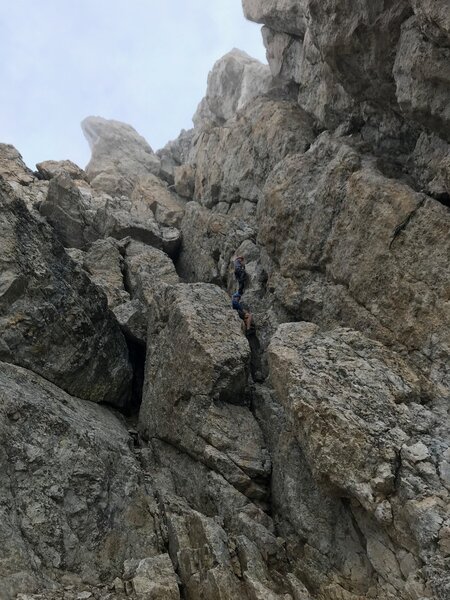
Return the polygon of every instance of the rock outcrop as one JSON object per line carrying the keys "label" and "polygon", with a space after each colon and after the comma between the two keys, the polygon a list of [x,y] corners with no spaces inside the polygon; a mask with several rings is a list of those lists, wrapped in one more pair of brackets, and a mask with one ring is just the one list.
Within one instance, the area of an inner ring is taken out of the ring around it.
{"label": "rock outcrop", "polygon": [[127,428],[105,408],[72,397],[37,375],[16,366],[0,363],[0,436],[1,440],[0,533],[0,594],[3,600],[13,600],[18,592],[31,593],[46,585],[55,585],[58,579],[63,586],[94,585],[106,577],[112,581],[127,559],[154,560],[162,546],[162,534],[159,528],[157,504],[152,492],[146,485],[139,464],[129,448]]}
{"label": "rock outcrop", "polygon": [[125,341],[111,313],[107,311],[106,298],[68,256],[48,226],[37,221],[7,185],[0,182],[1,237],[2,241],[0,315],[1,324],[0,353],[1,360],[19,365],[34,371],[77,397],[123,406],[127,400],[131,373]]}
{"label": "rock outcrop", "polygon": [[[68,161],[39,163],[37,174],[28,169],[13,146],[0,145],[2,259],[0,273],[0,432],[3,453],[0,457],[0,596],[16,600],[241,600],[446,600],[450,595],[450,434],[448,412],[450,393],[449,235],[450,215],[449,53],[450,23],[446,0],[371,1],[367,0],[243,0],[245,16],[261,24],[269,67],[234,49],[213,66],[193,127],[155,153],[130,125],[90,117],[82,125],[94,152],[86,173]],[[244,255],[247,275],[242,305],[254,315],[246,327],[229,303],[236,286],[232,259]],[[123,415],[85,400],[115,405]]]}
{"label": "rock outcrop", "polygon": [[194,125],[199,128],[209,125],[221,125],[252,100],[269,92],[272,85],[272,80],[269,68],[240,50],[234,49],[217,61],[208,77],[207,94],[200,104],[193,118]]}
{"label": "rock outcrop", "polygon": [[130,126],[117,121],[104,119],[100,117],[87,117],[82,124],[82,129],[92,151],[92,158],[86,169],[92,188],[114,195],[130,194],[140,177],[159,173],[160,161],[146,141]]}

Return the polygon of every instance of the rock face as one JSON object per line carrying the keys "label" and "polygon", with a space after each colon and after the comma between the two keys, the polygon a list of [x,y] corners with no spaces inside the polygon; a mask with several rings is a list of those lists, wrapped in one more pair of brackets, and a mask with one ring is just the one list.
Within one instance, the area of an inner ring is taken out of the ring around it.
{"label": "rock face", "polygon": [[18,592],[31,593],[58,579],[58,573],[67,573],[65,585],[77,585],[83,582],[93,585],[101,578],[114,576],[127,559],[150,559],[159,553],[161,541],[157,518],[157,506],[150,490],[146,488],[139,465],[128,446],[128,434],[122,423],[106,409],[74,398],[38,376],[19,367],[0,363],[0,433],[2,449],[1,458],[0,512],[1,566],[0,595],[6,600],[13,600]]}
{"label": "rock face", "polygon": [[269,68],[238,49],[233,50],[217,61],[208,77],[208,83],[207,94],[200,104],[193,118],[194,126],[199,127],[216,124],[221,125],[252,100],[267,93],[271,88],[272,80]]}
{"label": "rock face", "polygon": [[[445,581],[444,566],[434,543],[446,518],[446,479],[439,476],[440,449],[449,435],[448,423],[438,425],[437,418],[444,406],[438,394],[430,403],[430,389],[423,389],[423,381],[400,357],[351,330],[338,329],[322,334],[317,326],[305,322],[281,325],[269,346],[270,378],[278,398],[292,421],[297,441],[315,480],[333,491],[333,495],[358,500],[349,505],[353,516],[366,540],[367,564],[379,574],[381,586],[388,597],[407,594],[413,589],[418,593],[424,593],[426,580],[430,577],[436,589],[446,589],[439,581]],[[423,510],[427,511],[427,526],[423,521]],[[351,583],[355,588],[363,582],[355,580]],[[411,490],[420,488],[420,498]]]}
{"label": "rock face", "polygon": [[36,166],[39,173],[44,179],[51,180],[59,174],[61,173],[65,173],[74,180],[87,180],[87,176],[85,172],[73,162],[69,160],[58,161],[48,160],[37,164]]}
{"label": "rock face", "polygon": [[[140,419],[143,428],[152,437],[157,436],[166,441],[175,436],[189,434],[185,424],[191,420],[197,421],[202,403],[214,400],[240,405],[245,403],[246,368],[249,352],[245,337],[241,334],[238,320],[230,307],[225,294],[215,287],[203,284],[174,286],[167,291],[165,302],[167,314],[162,317],[162,321],[167,323],[167,327],[162,329],[160,324],[150,322],[149,332],[155,336],[148,349],[147,370],[147,387],[144,396]],[[174,363],[179,365],[177,377],[168,382],[166,376],[169,366]],[[176,406],[181,412],[180,418],[173,423],[173,411]],[[176,432],[177,422],[180,426],[180,434]]]}
{"label": "rock face", "polygon": [[[88,117],[83,126],[94,153],[86,172],[64,161],[40,163],[38,175],[28,170],[14,147],[0,146],[2,260],[0,270],[0,414],[0,596],[16,600],[219,600],[447,600],[450,596],[450,437],[448,413],[450,382],[449,244],[450,208],[449,65],[450,25],[447,1],[242,0],[246,17],[261,23],[269,67],[234,49],[214,66],[193,126],[156,153],[129,125]],[[245,256],[247,278],[241,304],[253,314],[243,322],[229,304],[237,285],[233,265],[236,256]],[[126,418],[84,400],[116,404]]]}
{"label": "rock face", "polygon": [[[389,344],[400,344],[408,349],[432,378],[449,386],[446,355],[450,336],[449,318],[445,303],[447,270],[445,265],[449,250],[445,233],[450,223],[448,209],[437,202],[413,191],[410,187],[385,177],[378,171],[364,165],[362,158],[352,147],[330,139],[328,135],[323,135],[307,153],[291,157],[277,166],[266,186],[264,197],[258,207],[259,238],[275,261],[272,284],[280,301],[297,317],[329,324],[339,322],[357,328]],[[432,366],[425,357],[429,355],[430,343],[436,351]],[[278,235],[281,223],[285,235]]]}
{"label": "rock face", "polygon": [[122,405],[126,402],[131,374],[125,342],[112,316],[106,309],[106,298],[74,264],[47,226],[39,223],[31,216],[24,205],[5,184],[1,184],[1,235],[3,247],[1,262],[1,359],[27,368],[43,376],[74,395],[98,402]]}
{"label": "rock face", "polygon": [[84,249],[99,236],[93,225],[95,209],[88,200],[84,198],[80,190],[67,172],[58,172],[50,182],[46,198],[40,205],[39,210],[53,228],[61,243],[66,247]]}
{"label": "rock face", "polygon": [[314,139],[312,122],[309,116],[289,101],[275,102],[265,99],[259,99],[233,118],[226,128],[215,128],[202,131],[190,157],[195,171],[194,198],[209,208],[221,202],[229,204],[245,200],[255,203],[260,199],[261,185],[276,163],[289,154],[304,151]]}
{"label": "rock face", "polygon": [[92,158],[86,169],[89,179],[94,189],[103,191],[112,195],[129,194],[140,177],[159,172],[160,162],[148,144],[131,126],[112,120],[108,120],[98,117],[88,117],[83,121],[82,126],[83,131],[92,151]]}

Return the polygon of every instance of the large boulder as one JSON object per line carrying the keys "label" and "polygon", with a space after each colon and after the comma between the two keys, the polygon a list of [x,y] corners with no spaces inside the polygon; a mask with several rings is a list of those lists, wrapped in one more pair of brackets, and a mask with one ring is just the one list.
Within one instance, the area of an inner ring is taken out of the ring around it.
{"label": "large boulder", "polygon": [[102,238],[110,236],[119,240],[130,237],[137,241],[153,246],[164,251],[171,256],[177,256],[181,241],[181,233],[176,227],[160,225],[150,204],[142,194],[138,193],[130,199],[126,197],[108,197],[104,205],[95,213],[94,226]]}
{"label": "large boulder", "polygon": [[130,194],[139,178],[151,174],[158,174],[160,169],[160,161],[147,142],[129,125],[116,121],[91,116],[82,121],[82,129],[92,151],[92,157],[86,169],[90,182],[94,189],[103,191],[111,195]]}
{"label": "large boulder", "polygon": [[140,179],[133,191],[132,198],[135,204],[140,204],[148,207],[153,213],[158,223],[163,226],[174,227],[179,227],[184,211],[184,207],[181,201],[170,192],[166,184],[160,179],[152,175]]}
{"label": "large boulder", "polygon": [[[153,313],[150,318],[144,394],[139,419],[141,431],[147,439],[157,439],[175,446],[221,474],[228,482],[250,497],[263,497],[264,493],[253,479],[264,481],[270,472],[270,463],[259,428],[247,407],[247,373],[250,350],[237,317],[232,311],[226,294],[215,286],[205,284],[183,285],[167,288],[159,321]],[[167,372],[175,363],[177,371],[168,379]]]}
{"label": "large boulder", "polygon": [[172,261],[164,252],[148,245],[132,240],[126,240],[123,244],[123,265],[122,269],[123,283],[131,300],[119,305],[114,308],[114,313],[126,335],[142,343],[146,343],[148,321],[150,316],[156,320],[164,311],[163,303],[165,290],[169,287],[179,283],[179,279]]}
{"label": "large boulder", "polygon": [[84,194],[66,171],[58,171],[50,182],[46,198],[40,205],[39,210],[53,228],[58,238],[65,247],[83,249],[100,236],[94,226],[94,219],[98,207],[93,200],[93,195],[88,192]]}
{"label": "large boulder", "polygon": [[264,65],[241,50],[234,49],[216,62],[208,77],[207,94],[200,104],[193,118],[195,127],[200,128],[210,125],[221,125],[256,97],[266,94],[272,86],[272,80],[269,67]]}
{"label": "large boulder", "polygon": [[436,543],[446,535],[443,528],[446,519],[448,491],[445,477],[442,473],[442,452],[448,445],[448,422],[442,420],[446,400],[433,390],[396,354],[356,332],[344,328],[322,333],[317,326],[309,323],[292,323],[280,326],[269,347],[270,377],[278,400],[283,406],[291,420],[296,439],[306,459],[315,481],[334,496],[350,499],[353,515],[366,542],[367,558],[378,576],[380,585],[388,598],[409,598],[412,591],[419,596],[431,597],[430,588],[434,589],[439,598],[444,597],[449,585],[445,570],[445,554]]}
{"label": "large boulder", "polygon": [[35,181],[35,177],[33,173],[26,165],[22,158],[21,154],[17,151],[15,147],[9,144],[0,144],[0,176],[7,182],[12,185],[17,184],[26,186],[31,184]]}
{"label": "large boulder", "polygon": [[123,562],[127,559],[153,557],[161,552],[158,510],[150,489],[146,488],[141,470],[129,446],[129,437],[125,426],[106,408],[73,398],[46,380],[20,367],[0,363],[0,507],[0,595],[3,600],[14,600],[18,592],[29,593],[47,588],[56,589],[70,586],[75,589],[105,581],[110,582],[122,572]]}
{"label": "large boulder", "polygon": [[130,300],[130,293],[125,289],[124,282],[124,273],[125,265],[124,258],[122,254],[123,251],[118,242],[112,238],[105,238],[107,239],[98,240],[93,243],[82,259],[83,268],[88,272],[93,282],[104,291],[108,300],[108,307],[112,309]]}
{"label": "large boulder", "polygon": [[131,374],[126,343],[112,315],[107,309],[106,297],[71,260],[48,226],[35,220],[20,200],[15,198],[10,188],[0,183],[1,238],[2,244],[0,279],[0,356],[2,360],[20,365],[34,371],[74,395],[97,402],[106,402],[120,406],[127,402]]}
{"label": "large boulder", "polygon": [[48,160],[36,164],[37,171],[41,177],[48,180],[52,179],[61,173],[65,173],[74,180],[80,180],[87,181],[87,176],[84,170],[70,160],[55,161],[53,160]]}
{"label": "large boulder", "polygon": [[[186,423],[190,421],[200,424],[206,414],[205,410],[215,401],[232,403],[237,405],[245,403],[249,350],[247,342],[240,329],[239,319],[231,308],[227,295],[216,286],[204,284],[181,284],[167,289],[164,301],[163,320],[149,323],[150,338],[147,359],[146,385],[140,416],[140,425],[147,437],[156,437],[182,444],[181,440],[190,433]],[[167,378],[167,373],[175,363],[178,368],[173,377]],[[174,410],[180,411],[180,419],[174,419]]]}

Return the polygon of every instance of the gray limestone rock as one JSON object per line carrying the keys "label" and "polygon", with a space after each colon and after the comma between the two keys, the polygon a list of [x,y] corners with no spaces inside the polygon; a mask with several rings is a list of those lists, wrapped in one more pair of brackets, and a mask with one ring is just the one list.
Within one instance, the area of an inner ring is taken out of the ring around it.
{"label": "gray limestone rock", "polygon": [[214,213],[194,201],[187,204],[185,214],[181,226],[183,238],[180,254],[177,261],[177,270],[186,281],[193,282],[202,282],[220,284],[226,282],[229,276],[230,260],[235,251],[243,241],[255,237],[255,229],[241,218],[218,213]]}
{"label": "gray limestone rock", "polygon": [[153,211],[142,196],[137,195],[130,199],[123,197],[108,197],[104,206],[95,213],[94,226],[102,237],[110,236],[119,240],[129,237],[135,240],[163,250],[172,257],[177,255],[181,241],[181,233],[177,228],[165,226],[159,224]]}
{"label": "gray limestone rock", "polygon": [[21,201],[14,197],[10,189],[2,183],[0,188],[1,212],[1,236],[2,242],[0,296],[1,315],[0,354],[2,360],[20,365],[38,373],[74,395],[97,402],[106,402],[120,406],[128,400],[131,373],[125,341],[114,319],[107,309],[105,296],[73,262],[56,239],[48,226],[35,220]]}
{"label": "gray limestone rock", "polygon": [[40,212],[54,229],[56,235],[65,247],[84,249],[99,236],[94,226],[94,220],[96,209],[91,200],[92,196],[83,194],[67,171],[59,172],[51,179],[46,198],[39,207]]}
{"label": "gray limestone rock", "polygon": [[[317,326],[309,323],[282,324],[269,347],[270,378],[278,400],[283,406],[294,428],[296,440],[305,456],[314,478],[330,496],[350,498],[352,512],[367,544],[367,559],[380,578],[380,586],[406,599],[413,582],[422,594],[426,588],[444,589],[445,583],[445,569],[435,543],[445,519],[447,493],[436,473],[439,450],[436,455],[430,448],[447,447],[448,423],[442,422],[441,412],[445,402],[436,389],[430,402],[430,391],[419,376],[396,354],[356,332],[340,328],[322,333]],[[430,566],[422,569],[422,560]]]}
{"label": "gray limestone rock", "polygon": [[158,174],[160,169],[160,161],[146,141],[129,125],[117,121],[104,119],[100,117],[87,117],[82,123],[83,132],[91,148],[92,156],[86,170],[93,188],[113,195],[130,194],[138,180],[142,177],[151,174]]}
{"label": "gray limestone rock", "polygon": [[189,162],[195,167],[195,183],[194,198],[207,207],[212,207],[221,201],[230,204],[245,200],[256,202],[260,199],[263,185],[275,165],[288,155],[303,152],[307,149],[314,138],[313,123],[310,117],[291,101],[277,101],[261,98],[250,104],[227,123],[227,127],[217,127],[201,132],[196,144],[191,153]]}
{"label": "gray limestone rock", "polygon": [[181,166],[175,167],[174,174],[174,183],[176,192],[181,196],[185,198],[192,198],[194,194],[195,186],[195,172],[194,168],[190,165],[183,165]]}
{"label": "gray limestone rock", "polygon": [[104,291],[108,300],[108,308],[113,309],[119,305],[130,300],[130,295],[124,288],[124,261],[119,244],[114,238],[107,238],[93,242],[89,249],[83,257],[83,267],[89,274],[93,282]]}
{"label": "gray limestone rock", "polygon": [[258,206],[258,239],[274,262],[266,265],[269,289],[273,289],[282,304],[298,319],[310,320],[325,325],[343,324],[359,330],[385,343],[404,347],[422,370],[435,381],[447,387],[450,322],[444,298],[448,273],[448,210],[442,204],[415,192],[407,185],[385,177],[368,165],[361,165],[362,157],[351,147],[324,134],[306,154],[289,158],[279,164],[266,186],[264,199]]}
{"label": "gray limestone rock", "polygon": [[242,0],[243,8],[245,17],[250,20],[259,23],[263,23],[279,31],[283,31],[302,38],[306,32],[308,13],[308,0]]}
{"label": "gray limestone rock", "polygon": [[13,145],[1,143],[0,146],[0,176],[11,185],[16,184],[28,186],[35,181],[34,175],[24,162],[21,155]]}
{"label": "gray limestone rock", "polygon": [[[158,299],[167,287],[173,286],[179,283],[179,278],[175,270],[174,264],[167,254],[158,249],[133,240],[128,240],[124,246],[124,274],[126,287],[133,299],[137,299],[149,307],[156,307],[161,303]],[[159,308],[164,311],[164,305]]]}
{"label": "gray limestone rock", "polygon": [[184,213],[184,207],[180,199],[170,192],[166,184],[160,179],[152,175],[149,175],[139,180],[132,194],[132,201],[135,206],[139,205],[150,209],[153,213],[157,221],[161,226],[174,227],[179,227],[182,218]]}
{"label": "gray limestone rock", "polygon": [[416,18],[412,17],[403,26],[394,69],[394,73],[397,89],[397,97],[400,108],[411,119],[418,122],[450,141],[450,109],[448,99],[450,84],[450,31],[447,35],[446,46],[439,46],[426,38],[420,28]]}
{"label": "gray limestone rock", "polygon": [[128,433],[123,424],[107,409],[72,397],[37,375],[16,366],[0,363],[0,435],[2,451],[0,455],[0,562],[1,566],[0,595],[3,600],[13,600],[19,592],[32,593],[43,588],[63,589],[71,575],[75,589],[85,583],[95,584],[106,578],[111,581],[121,573],[123,560],[158,555],[161,551],[161,535],[158,522],[158,510],[151,491],[146,489],[140,468],[129,447]]}
{"label": "gray limestone rock", "polygon": [[[162,308],[162,319],[151,320],[149,326],[149,343],[147,357],[145,390],[140,416],[140,427],[148,438],[156,437],[183,446],[183,438],[197,431],[213,402],[226,402],[238,405],[245,403],[247,366],[249,355],[249,350],[245,337],[241,334],[239,320],[230,307],[226,294],[215,286],[205,284],[181,285],[167,288]],[[172,364],[177,364],[176,376],[167,379],[166,373]],[[180,412],[180,419],[173,420],[174,410]]]}
{"label": "gray limestone rock", "polygon": [[180,596],[177,578],[170,558],[168,554],[162,554],[157,556],[140,560],[130,560],[125,562],[125,572],[126,570],[125,582],[130,581],[132,586],[131,590],[137,600],[179,600]]}
{"label": "gray limestone rock", "polygon": [[48,160],[36,164],[36,167],[40,175],[45,179],[50,180],[60,173],[65,173],[75,180],[83,180],[87,181],[87,176],[84,170],[70,160],[64,160],[60,161]]}
{"label": "gray limestone rock", "polygon": [[200,104],[193,118],[195,128],[203,128],[210,125],[221,125],[252,100],[267,93],[272,86],[272,80],[269,68],[240,50],[234,49],[217,61],[208,76],[207,94]]}

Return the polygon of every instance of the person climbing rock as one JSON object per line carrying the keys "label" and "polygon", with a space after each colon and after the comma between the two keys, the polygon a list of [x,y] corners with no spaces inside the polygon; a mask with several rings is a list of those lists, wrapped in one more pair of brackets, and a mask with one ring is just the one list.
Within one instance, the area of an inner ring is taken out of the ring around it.
{"label": "person climbing rock", "polygon": [[244,308],[241,303],[241,296],[242,296],[240,292],[235,292],[232,296],[232,308],[238,312],[239,317],[243,320],[244,320]]}
{"label": "person climbing rock", "polygon": [[247,275],[245,267],[245,261],[243,256],[237,256],[234,261],[234,274],[239,287],[238,286],[238,291],[242,297],[244,292],[245,286],[247,279]]}
{"label": "person climbing rock", "polygon": [[253,316],[251,312],[244,308],[243,311],[243,317],[244,333],[248,336],[256,333],[256,331]]}

